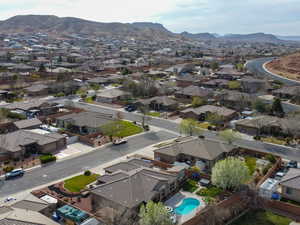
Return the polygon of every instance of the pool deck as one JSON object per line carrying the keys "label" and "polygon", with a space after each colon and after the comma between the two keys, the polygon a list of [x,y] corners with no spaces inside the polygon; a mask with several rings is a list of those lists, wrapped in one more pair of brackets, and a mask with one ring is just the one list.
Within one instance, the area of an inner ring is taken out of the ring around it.
{"label": "pool deck", "polygon": [[184,198],[194,198],[200,201],[200,206],[199,206],[194,210],[190,213],[185,215],[177,215],[177,218],[178,224],[181,224],[187,221],[195,216],[198,212],[204,208],[205,208],[205,203],[200,196],[197,195],[189,192],[185,192],[181,191],[176,194],[171,198],[164,203],[165,205],[170,206],[174,209],[180,205]]}

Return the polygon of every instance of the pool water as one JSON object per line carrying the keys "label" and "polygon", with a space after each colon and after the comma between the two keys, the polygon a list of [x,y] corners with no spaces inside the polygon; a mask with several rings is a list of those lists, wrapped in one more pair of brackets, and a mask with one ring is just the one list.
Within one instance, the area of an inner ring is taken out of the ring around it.
{"label": "pool water", "polygon": [[175,208],[175,213],[179,215],[185,215],[190,213],[194,210],[199,206],[200,206],[200,201],[194,198],[185,198],[179,206]]}

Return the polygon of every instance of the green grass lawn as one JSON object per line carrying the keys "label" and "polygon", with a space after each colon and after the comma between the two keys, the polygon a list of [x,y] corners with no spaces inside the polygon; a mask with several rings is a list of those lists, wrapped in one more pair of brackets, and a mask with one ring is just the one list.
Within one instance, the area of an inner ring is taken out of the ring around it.
{"label": "green grass lawn", "polygon": [[197,194],[197,195],[201,196],[210,197],[214,198],[215,197],[221,193],[222,193],[223,190],[217,187],[210,187],[208,188],[204,188],[198,191]]}
{"label": "green grass lawn", "polygon": [[95,181],[99,175],[97,174],[92,174],[89,176],[81,175],[73,177],[73,178],[68,179],[64,181],[64,185],[65,189],[71,192],[78,192],[85,188],[87,185]]}
{"label": "green grass lawn", "polygon": [[197,182],[193,180],[190,179],[186,181],[182,187],[184,191],[190,192],[193,193],[198,187]]}
{"label": "green grass lawn", "polygon": [[286,145],[286,141],[278,139],[274,137],[265,137],[267,138],[262,138],[260,139],[264,142],[267,142],[280,145]]}
{"label": "green grass lawn", "polygon": [[158,112],[150,112],[146,114],[153,117],[159,117],[162,115]]}
{"label": "green grass lawn", "polygon": [[253,175],[256,169],[256,158],[252,157],[245,157],[245,162],[249,170],[251,176],[252,175]]}
{"label": "green grass lawn", "polygon": [[288,218],[280,216],[268,211],[258,210],[256,211],[250,211],[241,217],[233,223],[230,225],[289,225],[292,221]]}
{"label": "green grass lawn", "polygon": [[140,127],[136,125],[129,121],[120,121],[121,127],[120,131],[118,132],[118,136],[121,137],[126,137],[137,134],[143,132],[143,128]]}

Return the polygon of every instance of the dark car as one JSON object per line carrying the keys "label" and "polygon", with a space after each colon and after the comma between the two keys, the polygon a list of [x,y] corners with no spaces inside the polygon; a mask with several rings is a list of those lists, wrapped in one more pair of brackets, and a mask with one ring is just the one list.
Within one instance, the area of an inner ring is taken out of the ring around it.
{"label": "dark car", "polygon": [[5,179],[8,179],[18,177],[23,176],[25,172],[24,171],[23,169],[16,169],[12,170],[12,171],[5,174]]}
{"label": "dark car", "polygon": [[133,111],[137,110],[137,107],[134,105],[129,105],[125,107],[125,110],[129,112],[133,112]]}
{"label": "dark car", "polygon": [[297,161],[295,161],[291,160],[287,165],[288,168],[297,168],[298,166],[298,165]]}

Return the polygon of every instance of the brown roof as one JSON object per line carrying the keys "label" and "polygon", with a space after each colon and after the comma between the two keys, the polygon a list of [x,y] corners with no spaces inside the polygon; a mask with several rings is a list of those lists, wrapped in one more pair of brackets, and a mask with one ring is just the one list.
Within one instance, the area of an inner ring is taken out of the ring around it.
{"label": "brown roof", "polygon": [[300,169],[290,168],[286,175],[281,179],[280,184],[290,188],[299,189],[300,191]]}
{"label": "brown roof", "polygon": [[131,172],[127,172],[127,176],[117,180],[114,179],[113,181],[101,185],[92,190],[92,193],[115,202],[128,208],[132,208],[136,207],[142,203],[151,200],[158,193],[159,189],[162,185],[176,181],[176,176],[174,175],[161,172],[146,168],[142,168]]}
{"label": "brown roof", "polygon": [[42,125],[42,123],[39,119],[35,118],[32,119],[22,120],[14,122],[14,125],[19,129],[25,129],[30,127]]}
{"label": "brown roof", "polygon": [[181,112],[183,113],[192,112],[198,115],[208,113],[206,112],[215,113],[221,116],[230,116],[235,113],[237,112],[235,111],[224,107],[220,107],[212,105],[205,105],[197,108],[189,108],[182,111]]}
{"label": "brown roof", "polygon": [[191,96],[206,97],[213,94],[214,91],[211,89],[195,86],[192,85],[182,89],[182,90],[177,91],[176,94],[187,95],[187,96]]}
{"label": "brown roof", "polygon": [[197,137],[186,137],[184,138],[180,138],[176,141],[165,147],[160,148],[153,151],[155,152],[177,157],[180,154],[184,154],[199,158],[206,160],[213,160],[217,158],[220,154],[224,153],[229,152],[235,148],[235,146],[220,142],[211,140],[201,139]]}

